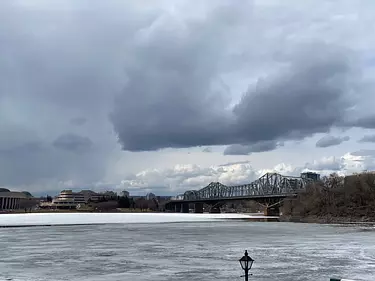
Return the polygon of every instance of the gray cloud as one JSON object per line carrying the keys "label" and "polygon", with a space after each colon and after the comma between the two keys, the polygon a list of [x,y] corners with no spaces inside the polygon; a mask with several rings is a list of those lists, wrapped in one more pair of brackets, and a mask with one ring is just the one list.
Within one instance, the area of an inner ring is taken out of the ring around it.
{"label": "gray cloud", "polygon": [[238,161],[236,162],[231,162],[223,164],[218,165],[218,167],[232,166],[235,165],[250,164],[250,161]]}
{"label": "gray cloud", "polygon": [[78,152],[82,152],[86,151],[91,148],[93,144],[90,138],[73,134],[72,133],[69,133],[61,135],[56,139],[54,140],[53,145],[54,147],[65,150],[70,151]]}
{"label": "gray cloud", "polygon": [[323,148],[334,146],[336,146],[350,139],[350,137],[346,136],[342,137],[338,137],[327,135],[318,140],[316,144],[316,147]]}
{"label": "gray cloud", "polygon": [[312,163],[306,163],[305,168],[309,169],[310,170],[322,171],[326,170],[331,171],[339,171],[343,169],[344,168],[344,164],[341,158],[330,157],[328,158],[324,158],[319,161],[315,161]]}
{"label": "gray cloud", "polygon": [[[22,1],[0,1],[0,53],[4,55],[0,56],[0,186],[8,186],[12,188],[21,188],[32,191],[65,188],[60,182],[74,182],[78,185],[99,181],[104,175],[113,155],[113,149],[116,145],[107,116],[109,109],[112,105],[114,93],[123,85],[122,61],[119,56],[123,51],[123,38],[118,35],[120,31],[130,34],[132,30],[144,20],[149,21],[148,15],[139,21],[133,18],[130,10],[113,3],[105,7],[95,0],[89,6],[70,0],[60,3],[50,3],[46,1],[37,1],[30,5]],[[90,146],[91,141],[96,149],[85,149],[85,153],[67,153],[67,149],[79,150]],[[63,137],[66,131],[76,135],[86,135],[87,139]],[[120,21],[113,29],[113,21],[124,16],[130,21]],[[93,121],[83,126],[84,120]],[[80,116],[71,120],[71,116]]]}
{"label": "gray cloud", "polygon": [[367,157],[367,156],[371,157],[375,157],[375,150],[367,149],[362,149],[357,151],[351,152],[351,155],[356,156],[360,156]]}
{"label": "gray cloud", "polygon": [[367,135],[365,136],[364,136],[358,141],[363,143],[366,142],[375,142],[375,135]]}
{"label": "gray cloud", "polygon": [[263,152],[270,151],[275,149],[282,144],[272,140],[273,141],[268,141],[260,142],[249,145],[245,145],[237,144],[226,147],[224,151],[224,155],[248,155],[252,153]]}
{"label": "gray cloud", "polygon": [[[0,152],[0,186],[15,186],[32,191],[39,191],[42,187],[48,189],[59,187],[61,182],[68,181],[74,182],[78,185],[88,181],[94,181],[99,180],[104,175],[105,171],[102,165],[98,165],[97,162],[104,159],[106,151],[100,148],[94,153],[68,153],[64,150],[56,149],[49,143],[37,139],[32,141],[27,141],[15,143],[9,142],[5,147],[4,143]],[[85,169],[81,168],[85,165]]]}
{"label": "gray cloud", "polygon": [[72,118],[70,121],[70,123],[77,126],[81,126],[85,124],[87,121],[87,119],[83,117],[79,117],[75,118]]}
{"label": "gray cloud", "polygon": [[354,157],[352,166],[357,168],[360,167],[362,172],[363,171],[371,171],[375,170],[375,150],[367,149],[363,149],[349,153]]}
{"label": "gray cloud", "polygon": [[[319,44],[303,46],[305,52],[297,51],[293,57],[284,56],[288,65],[280,75],[266,77],[248,90],[233,109],[228,108],[223,90],[219,91],[211,86],[219,81],[219,69],[225,66],[224,55],[229,47],[226,43],[219,44],[217,40],[230,39],[227,25],[218,31],[215,27],[222,14],[213,12],[204,23],[197,22],[181,29],[168,30],[172,22],[160,23],[147,38],[132,54],[133,61],[126,68],[128,81],[123,92],[117,98],[111,120],[124,150],[136,151],[188,147],[200,145],[221,145],[237,143],[252,145],[259,142],[295,139],[302,139],[317,133],[327,132],[330,128],[342,122],[351,106],[349,95],[352,85],[350,53],[334,46]],[[231,22],[230,28],[240,27],[240,16],[236,22]]]}
{"label": "gray cloud", "polygon": [[[185,147],[241,144],[259,152],[260,143],[269,143],[293,139],[303,139],[316,133],[326,132],[333,126],[373,128],[372,116],[358,118],[353,108],[363,111],[358,101],[366,85],[369,99],[363,99],[368,106],[372,104],[371,87],[367,84],[359,90],[358,85],[362,78],[357,63],[373,52],[375,41],[370,35],[372,25],[367,21],[349,19],[352,12],[373,11],[368,4],[337,5],[333,0],[314,14],[315,1],[305,1],[291,4],[264,5],[251,1],[208,1],[200,6],[181,1],[90,1],[90,5],[79,1],[50,2],[42,0],[30,4],[26,1],[0,1],[0,185],[22,186],[27,185],[37,188],[63,188],[62,182],[81,187],[102,180],[120,156],[116,136],[124,150],[137,151]],[[133,160],[129,157],[121,171],[131,169]],[[68,153],[69,149],[90,148],[83,153]],[[63,137],[69,131],[77,138]]]}
{"label": "gray cloud", "polygon": [[355,120],[347,121],[346,124],[348,126],[359,127],[369,129],[375,129],[375,115],[370,115],[368,116],[362,117],[354,119]]}
{"label": "gray cloud", "polygon": [[124,149],[133,151],[150,150],[155,150],[167,147],[179,148],[203,145],[220,145],[225,137],[229,143],[231,137],[223,135],[223,128],[227,133],[230,126],[230,112],[224,111],[227,97],[218,83],[217,75],[220,68],[220,59],[228,43],[229,30],[239,25],[239,19],[233,18],[234,13],[239,12],[239,6],[233,5],[224,8],[215,9],[209,13],[207,20],[186,22],[183,26],[176,17],[167,16],[160,18],[151,32],[139,35],[141,40],[130,54],[131,59],[125,69],[128,80],[123,93],[117,97],[111,119],[120,141]]}

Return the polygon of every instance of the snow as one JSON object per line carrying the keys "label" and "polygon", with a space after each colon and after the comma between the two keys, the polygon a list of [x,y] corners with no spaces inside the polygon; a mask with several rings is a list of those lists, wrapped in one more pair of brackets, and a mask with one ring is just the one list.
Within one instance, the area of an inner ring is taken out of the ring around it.
{"label": "snow", "polygon": [[205,222],[219,220],[236,219],[267,218],[263,216],[254,216],[242,214],[193,214],[171,213],[27,213],[23,214],[0,214],[0,226],[35,226],[58,225],[103,224],[145,223],[161,223],[184,222]]}

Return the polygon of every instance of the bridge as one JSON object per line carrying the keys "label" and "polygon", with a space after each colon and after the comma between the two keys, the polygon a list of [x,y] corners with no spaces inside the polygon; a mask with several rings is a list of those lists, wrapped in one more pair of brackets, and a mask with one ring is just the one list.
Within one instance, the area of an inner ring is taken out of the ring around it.
{"label": "bridge", "polygon": [[220,207],[226,203],[231,201],[246,200],[253,200],[264,206],[265,215],[279,215],[279,207],[283,200],[288,197],[295,197],[300,192],[305,190],[306,186],[319,179],[319,174],[308,172],[302,173],[300,177],[284,176],[277,173],[267,173],[258,179],[248,184],[228,186],[217,182],[212,182],[207,186],[199,190],[189,190],[184,193],[183,198],[169,201],[165,205],[165,209],[169,211],[188,213],[191,205],[194,205],[194,213],[203,213],[203,204],[209,205],[209,212],[214,213],[220,212]]}

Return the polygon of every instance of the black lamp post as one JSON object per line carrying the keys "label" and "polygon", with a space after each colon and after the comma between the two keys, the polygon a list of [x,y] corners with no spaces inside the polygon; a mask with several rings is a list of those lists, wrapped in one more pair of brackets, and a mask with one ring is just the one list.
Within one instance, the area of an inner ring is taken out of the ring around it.
{"label": "black lamp post", "polygon": [[245,250],[245,254],[244,255],[239,261],[243,270],[245,271],[245,281],[248,281],[248,273],[251,268],[254,261],[248,254],[247,250]]}

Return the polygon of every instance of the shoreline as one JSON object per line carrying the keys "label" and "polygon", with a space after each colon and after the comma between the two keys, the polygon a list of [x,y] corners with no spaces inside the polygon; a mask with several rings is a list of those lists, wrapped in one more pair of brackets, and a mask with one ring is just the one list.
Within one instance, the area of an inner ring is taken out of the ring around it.
{"label": "shoreline", "polygon": [[306,217],[280,216],[280,222],[306,223],[325,224],[329,224],[336,225],[334,224],[345,225],[356,225],[371,226],[375,226],[375,220],[374,218],[366,217],[343,217],[323,216],[325,217],[312,216]]}

